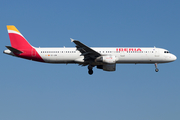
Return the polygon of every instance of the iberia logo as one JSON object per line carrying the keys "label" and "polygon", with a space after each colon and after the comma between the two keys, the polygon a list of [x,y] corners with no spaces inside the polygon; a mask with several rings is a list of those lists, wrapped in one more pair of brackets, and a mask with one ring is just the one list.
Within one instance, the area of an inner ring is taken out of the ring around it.
{"label": "iberia logo", "polygon": [[116,48],[116,51],[143,51],[139,48]]}

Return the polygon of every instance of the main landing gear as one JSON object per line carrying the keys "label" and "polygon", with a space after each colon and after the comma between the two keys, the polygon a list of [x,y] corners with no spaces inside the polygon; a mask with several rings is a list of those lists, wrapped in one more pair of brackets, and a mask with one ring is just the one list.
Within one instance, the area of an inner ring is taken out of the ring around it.
{"label": "main landing gear", "polygon": [[89,65],[88,68],[89,71],[88,72],[91,76],[93,73],[93,69],[92,71],[93,67],[94,66]]}
{"label": "main landing gear", "polygon": [[158,72],[159,70],[157,67],[157,63],[155,63],[155,69],[156,67],[155,71]]}

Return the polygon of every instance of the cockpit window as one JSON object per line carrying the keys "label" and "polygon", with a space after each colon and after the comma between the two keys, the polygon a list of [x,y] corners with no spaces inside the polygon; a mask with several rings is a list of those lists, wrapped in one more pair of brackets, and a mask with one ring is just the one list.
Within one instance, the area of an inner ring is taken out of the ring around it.
{"label": "cockpit window", "polygon": [[164,51],[164,53],[171,53],[168,51]]}

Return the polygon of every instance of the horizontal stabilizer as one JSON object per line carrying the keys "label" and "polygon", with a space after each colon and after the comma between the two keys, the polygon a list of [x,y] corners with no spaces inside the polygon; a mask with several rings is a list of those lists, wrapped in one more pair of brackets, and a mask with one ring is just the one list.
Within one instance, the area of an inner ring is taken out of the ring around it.
{"label": "horizontal stabilizer", "polygon": [[10,46],[6,46],[6,48],[8,48],[11,52],[19,54],[23,53],[23,52]]}

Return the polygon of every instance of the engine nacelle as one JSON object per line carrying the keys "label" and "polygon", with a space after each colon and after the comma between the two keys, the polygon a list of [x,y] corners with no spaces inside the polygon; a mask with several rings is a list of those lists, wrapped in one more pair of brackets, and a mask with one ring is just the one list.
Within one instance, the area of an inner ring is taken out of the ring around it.
{"label": "engine nacelle", "polygon": [[116,64],[106,64],[104,65],[97,65],[98,70],[99,69],[103,69],[105,71],[115,71],[116,69]]}
{"label": "engine nacelle", "polygon": [[101,57],[97,57],[95,61],[97,62],[101,62],[111,64],[116,63],[116,57],[114,56],[99,56]]}

